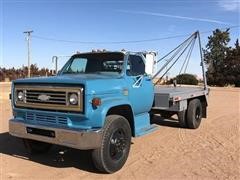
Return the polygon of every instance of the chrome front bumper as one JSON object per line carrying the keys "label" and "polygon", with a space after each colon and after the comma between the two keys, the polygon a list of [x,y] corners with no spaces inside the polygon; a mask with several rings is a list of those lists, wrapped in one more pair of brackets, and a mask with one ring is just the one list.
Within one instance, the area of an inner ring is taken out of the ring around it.
{"label": "chrome front bumper", "polygon": [[[78,149],[86,150],[89,149],[95,149],[101,146],[102,136],[102,131],[100,130],[96,131],[74,130],[55,128],[37,125],[27,124],[14,119],[9,120],[9,133],[14,136],[22,138],[31,139],[44,142],[61,145]],[[43,130],[48,130],[54,132],[54,137],[42,136],[44,135],[31,134],[27,132],[27,128],[35,128]]]}

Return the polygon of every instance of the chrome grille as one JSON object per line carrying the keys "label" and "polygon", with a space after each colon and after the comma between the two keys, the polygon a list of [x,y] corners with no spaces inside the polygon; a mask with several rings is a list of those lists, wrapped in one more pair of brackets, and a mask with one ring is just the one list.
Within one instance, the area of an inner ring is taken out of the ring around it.
{"label": "chrome grille", "polygon": [[67,125],[67,118],[62,116],[47,115],[43,114],[35,113],[28,113],[30,112],[26,113],[26,121],[29,122],[37,124],[41,124],[46,125],[44,124],[60,125]]}
{"label": "chrome grille", "polygon": [[[66,98],[66,92],[54,91],[46,91],[30,90],[26,90],[26,102],[34,103],[38,103],[53,104],[65,104],[67,103]],[[40,97],[41,95],[45,95],[50,98],[49,99],[48,101],[44,101],[44,102],[39,99],[39,95]]]}

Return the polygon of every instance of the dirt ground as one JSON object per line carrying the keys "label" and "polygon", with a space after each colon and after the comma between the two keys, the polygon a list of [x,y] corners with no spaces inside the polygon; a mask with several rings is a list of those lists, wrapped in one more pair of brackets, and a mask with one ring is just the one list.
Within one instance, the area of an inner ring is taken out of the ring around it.
{"label": "dirt ground", "polygon": [[76,150],[58,146],[54,146],[48,154],[32,156],[28,155],[22,144],[21,140],[13,137],[8,134],[8,121],[11,116],[11,106],[8,99],[8,95],[10,88],[9,84],[0,84],[0,179],[7,179],[85,179],[166,179],[240,179],[240,131],[239,127],[240,117],[240,89],[228,88],[211,88],[208,112],[208,118],[203,121],[199,129],[193,130],[179,128],[176,122],[168,122],[156,116],[155,120],[159,125],[159,129],[153,133],[142,137],[133,139],[129,157],[125,165],[119,172],[110,175],[100,174],[96,172],[91,161],[89,152]]}

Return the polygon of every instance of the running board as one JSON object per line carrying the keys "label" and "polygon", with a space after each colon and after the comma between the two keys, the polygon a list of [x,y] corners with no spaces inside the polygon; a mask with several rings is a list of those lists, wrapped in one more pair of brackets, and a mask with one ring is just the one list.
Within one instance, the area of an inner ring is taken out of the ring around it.
{"label": "running board", "polygon": [[155,131],[159,128],[159,126],[155,124],[151,124],[150,126],[140,129],[137,133],[136,135],[135,133],[135,137],[137,137],[141,136],[146,135]]}

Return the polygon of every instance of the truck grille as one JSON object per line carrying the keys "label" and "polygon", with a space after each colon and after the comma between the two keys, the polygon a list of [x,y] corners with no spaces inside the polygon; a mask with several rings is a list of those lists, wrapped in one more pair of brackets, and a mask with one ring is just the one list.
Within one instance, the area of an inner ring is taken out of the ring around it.
{"label": "truck grille", "polygon": [[[55,111],[57,110],[69,112],[75,111],[76,112],[83,112],[83,88],[81,87],[70,87],[48,86],[20,85],[16,85],[15,88],[14,92],[14,96],[15,106],[17,107],[33,109],[50,110]],[[78,98],[78,103],[75,105],[70,104],[68,99],[69,97],[72,93],[76,94]],[[23,92],[24,96],[24,100],[19,100],[17,96],[20,91]]]}
{"label": "truck grille", "polygon": [[[66,92],[56,91],[46,91],[30,90],[26,90],[26,102],[31,103],[37,103],[54,104],[60,104],[65,105],[66,103]],[[38,98],[42,95],[46,96],[44,97],[49,97],[48,101],[43,102],[43,101]]]}
{"label": "truck grille", "polygon": [[26,116],[26,121],[31,123],[38,124],[44,124],[42,125],[46,124],[59,125],[67,125],[67,118],[62,116],[47,115],[43,114],[35,113],[31,113],[27,112],[25,118]]}

